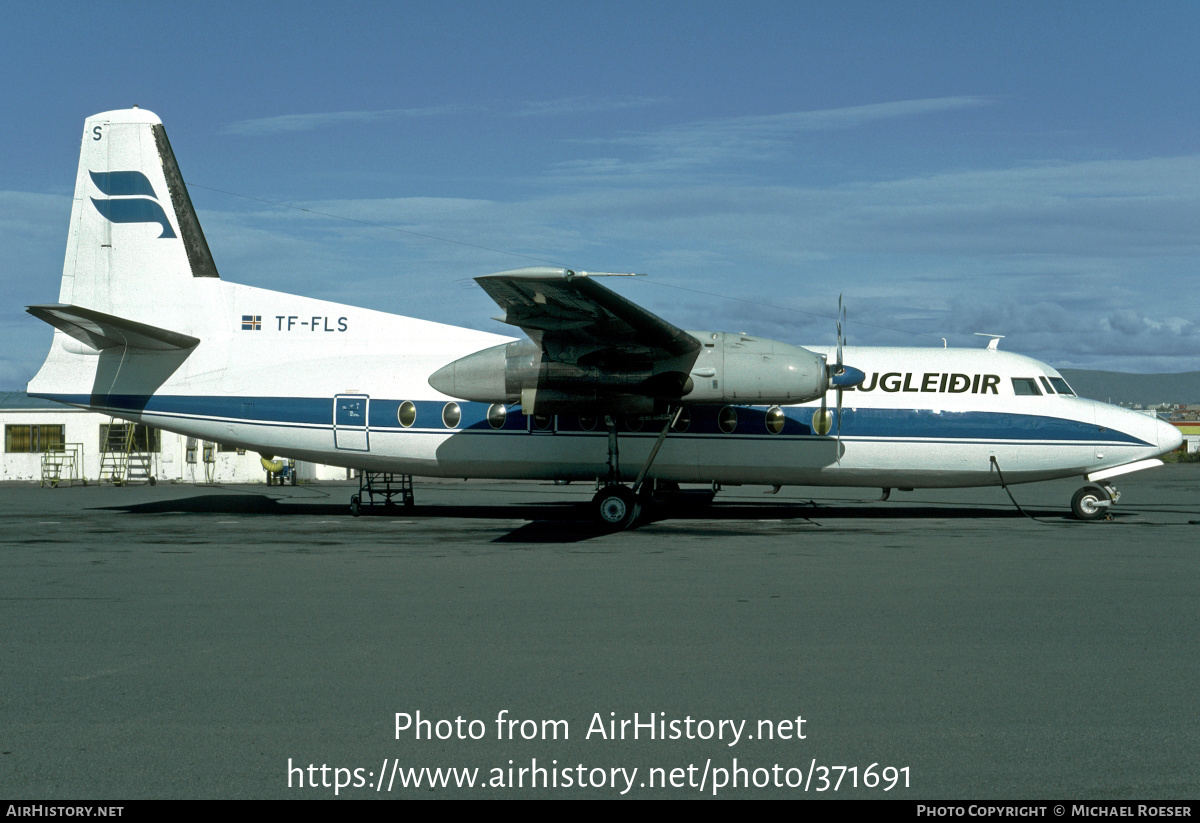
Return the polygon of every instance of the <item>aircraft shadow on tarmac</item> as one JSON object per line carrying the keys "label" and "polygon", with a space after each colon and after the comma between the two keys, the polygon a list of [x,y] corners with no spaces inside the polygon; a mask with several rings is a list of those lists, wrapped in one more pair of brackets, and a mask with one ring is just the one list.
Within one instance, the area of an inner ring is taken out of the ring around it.
{"label": "aircraft shadow on tarmac", "polygon": [[[737,521],[793,521],[819,527],[838,520],[951,520],[1023,518],[1016,509],[1001,505],[989,506],[921,503],[909,505],[877,502],[831,505],[810,501],[733,501],[702,506],[664,504],[643,515],[639,528],[671,521],[688,521],[690,528],[711,524],[716,532],[728,535],[730,525]],[[523,524],[494,542],[553,543],[577,542],[608,534],[594,523],[589,503],[564,501],[506,505],[450,505],[378,506],[362,509],[362,518],[401,518],[414,521],[444,519],[527,521]],[[346,503],[269,496],[264,494],[202,494],[98,509],[139,515],[200,514],[256,516],[344,517],[353,522]],[[1052,521],[1067,520],[1062,510],[1026,510],[1028,515]]]}

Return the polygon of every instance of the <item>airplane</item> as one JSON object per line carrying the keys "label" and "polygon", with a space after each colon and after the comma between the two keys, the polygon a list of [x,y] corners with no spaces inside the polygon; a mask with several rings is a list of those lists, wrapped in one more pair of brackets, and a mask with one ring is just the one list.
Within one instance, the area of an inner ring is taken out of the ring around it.
{"label": "airplane", "polygon": [[746,334],[681,329],[602,285],[597,274],[549,267],[519,269],[475,278],[524,337],[500,335],[232,283],[220,277],[160,118],[135,107],[86,118],[58,303],[28,306],[26,310],[56,328],[48,358],[28,386],[28,394],[203,439],[305,461],[413,476],[596,482],[593,514],[607,530],[629,528],[656,496],[681,484],[874,487],[881,490],[1009,485],[1069,477],[1087,478],[1070,503],[1076,518],[1104,518],[1119,497],[1111,479],[1156,465],[1182,442],[1178,429],[1147,415],[1077,397],[1058,371],[1034,359],[999,350],[994,339],[985,349],[844,347],[839,313],[836,345],[803,347]]}

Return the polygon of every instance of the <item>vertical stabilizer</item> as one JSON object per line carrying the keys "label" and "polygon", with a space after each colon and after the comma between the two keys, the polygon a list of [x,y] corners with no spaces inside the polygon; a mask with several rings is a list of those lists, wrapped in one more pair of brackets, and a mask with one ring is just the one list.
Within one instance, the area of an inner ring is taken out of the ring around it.
{"label": "vertical stabilizer", "polygon": [[196,278],[217,278],[217,271],[160,119],[148,110],[132,109],[101,113],[88,118],[85,123],[59,302],[130,318],[158,316],[192,294]]}

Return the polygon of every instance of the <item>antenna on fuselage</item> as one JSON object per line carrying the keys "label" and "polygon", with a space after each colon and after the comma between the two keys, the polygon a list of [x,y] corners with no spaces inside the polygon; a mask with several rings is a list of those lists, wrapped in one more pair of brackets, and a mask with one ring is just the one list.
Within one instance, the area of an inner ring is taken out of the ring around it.
{"label": "antenna on fuselage", "polygon": [[998,350],[998,346],[999,340],[1005,337],[1005,335],[999,335],[983,333],[975,333],[976,336],[986,337],[990,339],[986,347],[989,350]]}

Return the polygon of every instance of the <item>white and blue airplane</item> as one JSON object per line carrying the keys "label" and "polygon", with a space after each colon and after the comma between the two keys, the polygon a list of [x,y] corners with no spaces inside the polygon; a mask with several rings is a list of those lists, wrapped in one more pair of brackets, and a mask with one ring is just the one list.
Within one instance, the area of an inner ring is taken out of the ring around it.
{"label": "white and blue airplane", "polygon": [[27,308],[57,329],[47,359],[27,388],[30,394],[191,436],[280,456],[377,472],[436,477],[595,480],[594,512],[609,529],[631,526],[651,491],[682,483],[846,486],[892,488],[993,486],[1085,476],[1071,506],[1081,519],[1103,518],[1118,497],[1112,478],[1156,465],[1182,442],[1178,429],[1149,416],[1077,397],[1057,371],[1038,361],[996,349],[842,347],[839,327],[837,347],[802,347],[743,334],[682,330],[601,285],[595,276],[563,269],[529,268],[476,278],[525,337],[519,339],[226,282],[219,275],[160,119],[137,108],[96,114],[85,121],[59,302]]}

